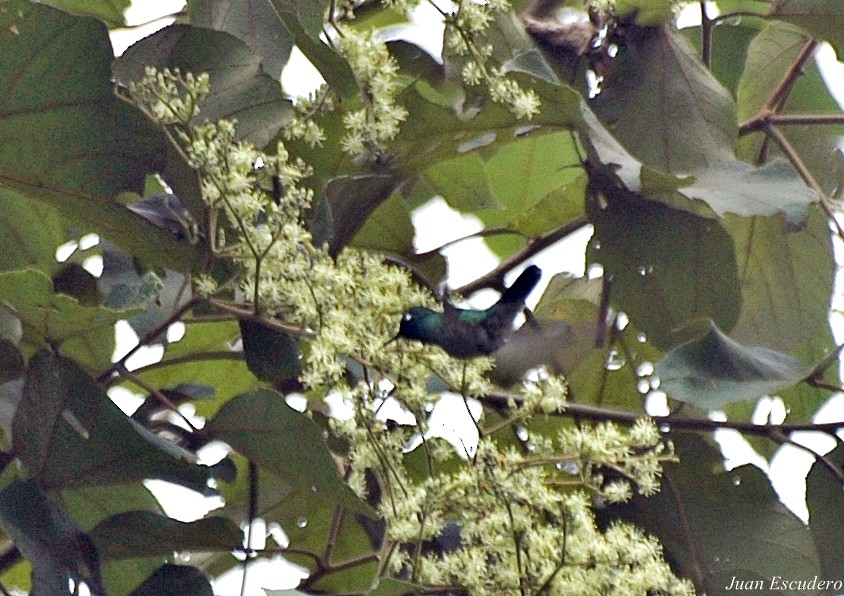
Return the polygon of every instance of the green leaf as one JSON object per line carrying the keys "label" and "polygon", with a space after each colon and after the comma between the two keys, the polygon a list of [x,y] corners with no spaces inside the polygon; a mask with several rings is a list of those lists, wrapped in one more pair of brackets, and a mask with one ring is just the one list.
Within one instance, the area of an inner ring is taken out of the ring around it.
{"label": "green leaf", "polygon": [[271,328],[258,321],[243,319],[239,320],[244,352],[249,370],[259,379],[267,382],[285,380],[297,377],[301,370],[299,362],[301,355],[298,341],[290,335]]}
{"label": "green leaf", "polygon": [[[716,79],[735,96],[738,85],[743,72],[749,44],[765,24],[763,20],[742,17],[740,21],[734,22],[728,19],[720,21],[711,31],[712,38],[711,49],[711,72]],[[701,27],[687,27],[680,31],[694,47],[700,56]],[[762,6],[768,5],[751,0],[751,4]],[[732,10],[721,8],[722,14]]]}
{"label": "green leaf", "polygon": [[[806,500],[809,513],[809,526],[819,555],[822,572],[821,578],[831,580],[844,580],[844,551],[840,548],[844,540],[844,526],[840,522],[844,513],[844,501],[841,497],[843,487],[821,461],[816,460],[806,479]],[[826,456],[828,461],[841,468],[844,463],[844,448],[840,446]]]}
{"label": "green leaf", "polygon": [[136,590],[132,592],[132,596],[213,596],[214,592],[208,578],[196,567],[167,564],[162,566],[154,573]]}
{"label": "green leaf", "polygon": [[738,133],[735,116],[735,106],[729,93],[700,61],[687,41],[670,26],[638,30],[632,41],[621,48],[614,67],[593,107],[621,144],[640,160],[659,171],[684,173],[708,167],[732,158],[732,147]]}
{"label": "green leaf", "polygon": [[187,453],[131,422],[94,381],[71,360],[41,350],[30,361],[22,396],[12,424],[14,451],[33,475],[47,489],[126,483],[152,478],[157,478],[179,483],[198,491],[205,491],[209,474],[201,467],[186,461]]}
{"label": "green leaf", "polygon": [[770,13],[773,17],[787,21],[803,28],[819,40],[828,41],[833,45],[839,57],[844,56],[844,30],[841,26],[841,21],[844,16],[844,4],[836,0],[775,0]]}
{"label": "green leaf", "polygon": [[48,345],[59,346],[64,354],[71,355],[81,364],[94,370],[100,370],[110,364],[114,346],[114,323],[130,315],[133,311],[116,311],[101,307],[83,306],[74,298],[53,292],[53,284],[49,277],[38,271],[30,269],[23,271],[0,272],[0,299],[11,306],[24,327],[24,344],[32,351]]}
{"label": "green leaf", "polygon": [[210,435],[229,444],[234,449],[252,461],[279,476],[295,487],[312,492],[312,497],[326,499],[355,511],[373,515],[372,511],[355,496],[339,478],[336,465],[323,439],[322,432],[310,418],[288,406],[281,394],[269,389],[258,389],[236,397],[226,403],[205,428]]}
{"label": "green leaf", "polygon": [[293,45],[293,41],[281,24],[271,4],[263,0],[236,1],[232,0],[222,2],[218,0],[194,0],[187,5],[191,25],[204,27],[231,34],[247,44],[261,59],[263,70],[276,80],[280,80],[282,71],[288,60]]}
{"label": "green leaf", "polygon": [[588,263],[601,263],[607,274],[612,275],[611,301],[613,305],[629,315],[634,326],[647,335],[649,341],[661,348],[677,343],[676,333],[685,325],[699,318],[712,318],[720,328],[731,330],[738,319],[741,305],[740,282],[736,262],[736,253],[732,240],[719,221],[703,218],[621,192],[610,196],[607,209],[598,209],[596,205],[591,210],[595,232],[588,253]]}
{"label": "green leaf", "polygon": [[261,58],[244,43],[232,35],[207,29],[182,25],[171,25],[136,43],[114,62],[113,72],[118,82],[124,86],[143,77],[146,66],[178,68],[183,72],[206,73],[210,75],[211,92],[200,105],[199,121],[215,121],[221,119],[237,120],[237,136],[250,142],[261,149],[277,137],[279,130],[293,117],[290,101],[283,97],[279,82],[263,72]]}
{"label": "green leaf", "polygon": [[326,183],[323,193],[331,214],[331,237],[328,241],[332,254],[337,255],[343,247],[347,246],[366,222],[369,216],[388,198],[395,188],[398,181],[394,176],[385,174],[365,174],[363,175],[342,175],[331,179]]}
{"label": "green leaf", "polygon": [[477,152],[473,151],[448,160],[443,161],[426,170],[424,174],[424,179],[436,193],[442,196],[452,208],[465,212],[472,212],[483,209],[502,209],[501,205],[494,198],[490,188],[483,161]]}
{"label": "green leaf", "polygon": [[6,98],[0,111],[0,202],[18,202],[24,197],[51,205],[73,222],[114,241],[133,254],[155,264],[170,264],[180,270],[198,254],[198,249],[175,239],[111,199],[123,190],[142,190],[146,174],[161,168],[166,144],[139,112],[114,97],[110,69],[113,54],[105,25],[91,19],[77,18],[45,6],[18,0],[4,3],[0,18],[0,85]]}
{"label": "green leaf", "polygon": [[25,482],[15,481],[0,492],[0,527],[30,563],[33,569],[32,594],[68,594],[68,579],[87,575],[90,587],[94,593],[104,595],[97,552],[93,544],[60,507],[50,500],[39,485],[33,479]]}
{"label": "green leaf", "polygon": [[117,27],[125,25],[125,11],[131,5],[131,0],[45,0],[42,3],[75,15],[93,17],[101,20],[110,26]]}
{"label": "green leaf", "polygon": [[[333,557],[339,561],[359,560],[357,564],[324,574],[310,589],[324,593],[340,593],[346,591],[364,591],[370,588],[378,572],[377,555],[384,529],[383,520],[374,521],[364,516],[346,511],[341,517],[339,528],[334,535]],[[335,505],[324,499],[314,499],[312,491],[305,489],[290,494],[262,513],[263,518],[279,523],[290,540],[289,548],[321,553],[332,536],[332,528],[338,511]],[[313,558],[295,553],[289,553],[285,557],[313,572],[317,569]]]}
{"label": "green leaf", "polygon": [[[664,465],[662,492],[650,497],[637,496],[628,504],[610,507],[613,513],[655,535],[663,545],[666,560],[670,560],[676,572],[694,580],[699,593],[722,594],[734,579],[750,582],[762,581],[757,585],[769,586],[772,577],[810,579],[816,576],[827,579],[821,572],[817,552],[809,529],[780,502],[763,472],[750,464],[725,472],[721,454],[710,441],[696,435],[671,433],[680,463]],[[775,591],[771,594],[787,594],[795,596],[808,592],[796,590]]]}
{"label": "green leaf", "polygon": [[0,225],[5,231],[0,237],[0,271],[20,269],[31,267],[50,275],[56,272],[60,266],[55,257],[58,246],[68,239],[64,230],[63,221],[58,211],[50,206],[31,201],[20,196],[17,200],[6,199],[0,200]]}
{"label": "green leaf", "polygon": [[719,327],[728,331],[733,339],[747,345],[759,345],[789,353],[816,337],[829,334],[828,314],[835,267],[827,218],[819,205],[811,206],[805,226],[794,230],[782,214],[769,217],[742,218],[728,215],[724,220],[724,226],[732,236],[738,261],[738,277],[741,281],[741,313],[733,329],[718,322]]}
{"label": "green leaf", "polygon": [[[774,215],[780,212],[785,214],[786,225],[797,228],[805,222],[808,206],[817,201],[816,193],[808,188],[790,165],[778,159],[757,168],[736,160],[721,163],[696,173],[694,181],[675,192],[693,201],[702,201],[720,217],[730,213],[745,217]],[[679,208],[684,208],[681,204],[674,205],[671,201],[663,201]]]}
{"label": "green leaf", "polygon": [[230,520],[219,517],[206,518],[187,523],[175,520],[163,515],[149,511],[128,511],[111,516],[99,523],[89,534],[91,539],[96,545],[102,559],[116,559],[158,555],[169,556],[175,551],[185,550],[198,552],[209,551],[230,551],[243,545],[243,532]]}
{"label": "green leaf", "polygon": [[671,397],[691,404],[703,410],[721,409],[727,404],[774,394],[801,381],[809,374],[810,370],[789,356],[766,348],[744,346],[730,339],[711,323],[710,328],[704,336],[684,343],[671,350],[656,364],[655,373],[661,380],[661,389]]}

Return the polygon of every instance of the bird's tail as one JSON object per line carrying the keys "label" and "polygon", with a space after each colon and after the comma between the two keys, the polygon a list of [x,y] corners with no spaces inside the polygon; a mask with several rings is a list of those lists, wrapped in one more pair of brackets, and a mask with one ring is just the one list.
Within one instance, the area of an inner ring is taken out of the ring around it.
{"label": "bird's tail", "polygon": [[512,285],[503,292],[499,303],[523,303],[533,289],[541,278],[541,271],[536,265],[529,265],[521,274]]}

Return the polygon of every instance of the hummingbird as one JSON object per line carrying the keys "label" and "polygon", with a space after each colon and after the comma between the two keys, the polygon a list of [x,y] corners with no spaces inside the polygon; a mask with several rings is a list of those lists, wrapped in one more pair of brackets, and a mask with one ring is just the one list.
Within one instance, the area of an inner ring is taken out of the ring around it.
{"label": "hummingbird", "polygon": [[512,285],[503,292],[498,302],[486,310],[459,309],[446,301],[444,311],[440,312],[423,307],[413,307],[403,315],[397,336],[439,346],[451,356],[463,359],[492,354],[501,348],[513,330],[513,322],[518,313],[524,309],[526,297],[533,289],[541,277],[541,270],[533,264],[524,270]]}

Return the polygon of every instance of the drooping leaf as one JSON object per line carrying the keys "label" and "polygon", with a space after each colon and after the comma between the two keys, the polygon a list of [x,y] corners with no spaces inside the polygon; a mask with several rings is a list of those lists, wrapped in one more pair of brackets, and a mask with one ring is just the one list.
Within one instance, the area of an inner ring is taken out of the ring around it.
{"label": "drooping leaf", "polygon": [[[726,473],[720,452],[706,439],[694,435],[672,433],[671,437],[681,463],[665,464],[663,486],[658,494],[648,497],[637,496],[628,504],[610,507],[612,513],[634,523],[658,537],[669,560],[678,573],[693,580],[700,593],[723,594],[734,578],[749,582],[762,581],[757,585],[769,586],[772,577],[810,579],[817,575],[822,578],[818,554],[809,529],[779,501],[764,473],[754,466],[745,465]],[[805,592],[781,589],[777,594],[796,594]]]}
{"label": "drooping leaf", "polygon": [[132,592],[132,596],[213,596],[214,592],[209,580],[200,570],[195,567],[170,564],[164,564],[154,573],[136,590]]}
{"label": "drooping leaf", "polygon": [[[19,202],[24,197],[53,206],[70,220],[118,243],[129,252],[155,264],[169,263],[180,270],[198,254],[193,246],[178,241],[129,212],[112,198],[124,190],[142,190],[145,176],[163,166],[164,141],[140,113],[114,97],[109,68],[113,55],[105,25],[92,19],[75,17],[42,5],[17,0],[5,3],[0,18],[0,86],[6,98],[0,111],[0,196],[3,201]],[[64,68],[72,62],[77,68]]]}
{"label": "drooping leaf", "polygon": [[50,489],[127,483],[152,477],[179,483],[198,491],[205,491],[209,474],[203,468],[187,461],[186,453],[131,422],[94,381],[71,360],[42,350],[31,358],[21,401],[12,424],[14,451],[44,488]]}
{"label": "drooping leaf", "polygon": [[807,187],[791,166],[778,159],[757,168],[736,160],[725,162],[695,173],[695,180],[676,192],[694,201],[702,201],[719,216],[731,213],[746,217],[774,215],[781,212],[785,215],[786,224],[797,228],[805,222],[809,205],[817,201],[816,193]]}
{"label": "drooping leaf", "polygon": [[666,26],[658,29],[639,29],[631,36],[633,40],[620,48],[613,74],[608,78],[601,93],[592,106],[621,143],[641,161],[662,172],[684,173],[714,165],[732,158],[732,147],[737,134],[734,103],[729,93],[704,66],[684,38],[670,27]]}
{"label": "drooping leaf", "polygon": [[199,120],[203,121],[225,119],[237,119],[237,135],[260,148],[266,147],[293,115],[290,102],[283,97],[279,82],[263,72],[260,57],[239,39],[227,33],[182,25],[171,25],[135,44],[114,62],[113,71],[118,82],[125,86],[142,78],[146,66],[178,68],[183,72],[206,73],[210,75],[210,93],[200,106]]}
{"label": "drooping leaf", "polygon": [[69,594],[69,580],[86,576],[93,592],[104,596],[98,553],[94,545],[89,539],[58,505],[51,501],[36,481],[14,481],[0,492],[0,526],[5,534],[9,537],[33,567],[32,594],[54,595]]}
{"label": "drooping leaf", "polygon": [[352,176],[344,175],[333,178],[326,183],[323,193],[331,214],[331,236],[327,239],[331,252],[335,255],[352,240],[378,206],[389,197],[395,188],[398,181],[394,176],[386,174],[366,174]]}
{"label": "drooping leaf", "polygon": [[[103,520],[114,514],[130,510],[145,510],[163,513],[159,503],[148,489],[140,483],[122,485],[85,487],[63,491],[58,495],[61,503],[70,516],[87,532]],[[161,565],[162,556],[107,561],[101,557],[103,581],[109,594],[128,594],[138,587],[156,569]]]}
{"label": "drooping leaf", "polygon": [[287,405],[283,396],[269,389],[258,389],[236,397],[224,405],[206,428],[212,436],[231,445],[238,452],[302,490],[311,491],[314,498],[322,498],[362,513],[372,513],[339,478],[336,465],[328,450],[320,430],[311,419]]}
{"label": "drooping leaf", "polygon": [[661,379],[661,389],[671,397],[691,404],[703,410],[721,409],[727,404],[774,394],[801,381],[811,371],[789,356],[763,347],[745,346],[733,341],[714,325],[710,325],[708,332],[702,337],[686,342],[669,351],[656,365],[655,374]]}
{"label": "drooping leaf", "polygon": [[0,299],[11,306],[24,327],[24,343],[29,350],[33,351],[50,344],[60,347],[63,353],[72,356],[80,363],[94,370],[100,370],[110,364],[114,346],[113,324],[117,321],[131,315],[134,311],[117,311],[102,307],[82,306],[76,299],[66,295],[54,293],[52,280],[44,274],[35,270],[29,270],[0,273]]}
{"label": "drooping leaf", "polygon": [[96,545],[101,558],[105,560],[157,555],[170,555],[175,551],[181,550],[196,551],[230,551],[242,545],[243,541],[243,532],[232,521],[219,517],[204,518],[191,522],[182,522],[151,511],[128,511],[111,516],[99,523],[90,533],[90,538]]}

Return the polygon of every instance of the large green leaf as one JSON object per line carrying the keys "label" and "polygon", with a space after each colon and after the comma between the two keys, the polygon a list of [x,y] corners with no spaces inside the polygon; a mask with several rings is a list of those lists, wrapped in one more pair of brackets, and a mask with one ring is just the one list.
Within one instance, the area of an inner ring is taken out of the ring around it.
{"label": "large green leaf", "polygon": [[611,75],[593,104],[595,110],[620,142],[635,156],[652,167],[664,172],[687,172],[707,167],[732,158],[732,147],[737,134],[734,103],[730,94],[712,75],[700,61],[689,44],[670,26],[637,30],[631,42],[622,47]]}
{"label": "large green leaf", "polygon": [[93,19],[78,18],[45,6],[19,0],[5,3],[0,16],[0,89],[4,98],[0,112],[0,201],[19,201],[22,196],[50,204],[87,231],[94,231],[120,244],[125,250],[154,264],[170,264],[179,269],[195,257],[196,249],[152,225],[112,200],[123,189],[142,190],[145,176],[161,167],[166,145],[139,113],[113,96],[110,69],[113,55],[105,26]]}
{"label": "large green leaf", "polygon": [[294,487],[312,492],[313,498],[323,498],[358,512],[372,513],[339,478],[336,465],[325,443],[322,432],[310,418],[290,407],[281,394],[269,389],[258,389],[236,397],[224,405],[206,427],[208,433],[217,439],[226,442],[241,454],[287,481]]}
{"label": "large green leaf", "polygon": [[[729,213],[750,217],[758,215],[768,216],[783,212],[790,226],[802,225],[807,215],[808,206],[817,200],[816,193],[809,189],[788,163],[778,159],[758,168],[736,160],[721,163],[696,173],[694,181],[675,192],[693,201],[701,201],[719,217]],[[682,209],[685,205],[669,200],[664,201]]]}
{"label": "large green leaf", "polygon": [[187,461],[187,454],[131,422],[92,379],[71,360],[41,350],[30,361],[22,396],[12,423],[14,451],[30,472],[45,487],[50,489],[126,483],[154,478],[176,482],[198,491],[205,491],[209,475],[208,470]]}
{"label": "large green leaf", "polygon": [[758,345],[789,353],[814,338],[829,334],[828,316],[835,266],[827,219],[821,208],[816,205],[810,208],[808,218],[804,226],[794,229],[783,214],[769,217],[742,218],[728,215],[724,220],[724,225],[733,239],[741,288],[741,312],[734,328],[719,326],[727,331],[734,340],[747,345]]}
{"label": "large green leaf", "polygon": [[[637,496],[628,504],[610,507],[613,513],[635,523],[659,538],[665,552],[665,556],[679,573],[693,580],[701,593],[724,594],[734,579],[762,584],[744,584],[769,586],[772,577],[810,579],[816,575],[822,577],[818,555],[810,530],[779,501],[768,480],[758,468],[747,464],[726,473],[720,452],[707,440],[694,435],[672,433],[671,437],[680,460],[678,464],[665,464],[662,492],[650,497]],[[771,590],[767,593],[793,595],[815,593],[793,589],[789,590]]]}
{"label": "large green leaf", "polygon": [[261,58],[239,39],[227,33],[182,25],[172,25],[136,43],[114,62],[113,71],[119,84],[126,85],[143,77],[146,66],[178,68],[183,72],[206,73],[210,75],[211,92],[201,104],[199,119],[212,121],[221,119],[238,120],[237,133],[239,138],[245,139],[260,148],[267,146],[292,116],[290,101],[283,97],[279,82],[263,72]]}
{"label": "large green leaf", "polygon": [[592,208],[592,218],[595,229],[588,256],[589,263],[601,263],[607,274],[612,275],[611,298],[613,305],[629,314],[632,322],[656,346],[665,347],[677,343],[677,331],[697,318],[712,318],[722,329],[731,330],[737,321],[741,304],[740,283],[732,239],[718,221],[699,217],[624,193],[616,193],[606,209]]}
{"label": "large green leaf", "polygon": [[706,334],[699,338],[684,343],[668,352],[656,365],[655,373],[661,380],[661,388],[671,397],[691,404],[703,410],[721,409],[727,404],[774,394],[803,380],[811,370],[789,356],[766,348],[742,345],[730,339],[713,324]]}
{"label": "large green leaf", "polygon": [[[778,86],[809,39],[805,32],[794,26],[781,22],[772,22],[765,27],[749,46],[745,68],[737,89],[737,115],[740,123],[755,116]],[[804,163],[824,188],[831,192],[838,183],[837,173],[842,161],[838,145],[839,138],[844,132],[844,126],[815,124],[810,126],[792,126],[780,125],[778,129],[795,149]],[[809,60],[804,65],[801,74],[795,81],[783,105],[777,112],[788,115],[825,114],[841,113],[841,108],[833,97],[814,60]],[[782,154],[774,143],[763,143],[766,137],[762,131],[739,138],[736,148],[738,157],[747,161],[757,163],[766,152],[774,156]]]}
{"label": "large green leaf", "polygon": [[206,518],[187,523],[175,520],[163,515],[149,511],[128,511],[111,516],[99,523],[89,534],[103,560],[157,555],[168,556],[179,550],[198,551],[230,551],[243,545],[243,532],[230,520],[219,517]]}
{"label": "large green leaf", "polygon": [[72,356],[81,364],[93,370],[100,370],[110,364],[114,346],[114,323],[134,313],[136,311],[115,311],[103,307],[83,306],[76,299],[66,295],[54,293],[52,280],[44,274],[35,270],[29,269],[22,271],[11,271],[0,274],[0,298],[13,308],[24,329],[23,343],[31,352],[47,345],[58,346],[64,354]]}
{"label": "large green leaf", "polygon": [[834,46],[839,56],[844,56],[844,30],[841,26],[842,19],[844,19],[844,4],[837,0],[774,0],[771,11],[771,15],[804,28],[819,40],[828,41]]}

